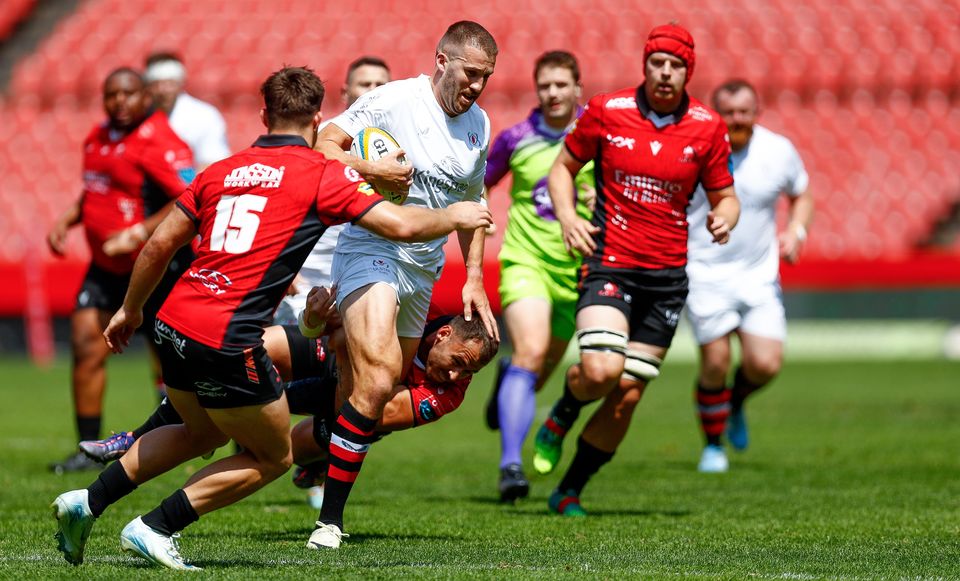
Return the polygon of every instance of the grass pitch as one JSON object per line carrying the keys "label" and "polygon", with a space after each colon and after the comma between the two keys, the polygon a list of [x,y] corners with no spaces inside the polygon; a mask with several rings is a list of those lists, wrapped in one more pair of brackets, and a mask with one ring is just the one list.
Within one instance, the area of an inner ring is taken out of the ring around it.
{"label": "grass pitch", "polygon": [[[581,500],[592,516],[579,521],[546,514],[546,498],[572,456],[572,439],[557,474],[534,478],[531,498],[512,507],[496,504],[498,435],[484,429],[480,414],[490,386],[493,364],[477,377],[461,410],[438,424],[391,436],[373,447],[346,511],[347,544],[338,552],[313,552],[303,548],[317,514],[286,476],[240,504],[208,515],[184,531],[180,547],[185,557],[217,578],[648,578],[801,579],[960,578],[960,364],[941,361],[789,363],[775,384],[747,406],[753,444],[747,453],[731,455],[731,472],[724,475],[700,475],[694,470],[702,447],[692,404],[693,365],[669,362],[639,408],[631,433],[615,458],[588,486]],[[0,532],[0,578],[167,578],[168,573],[120,552],[117,534],[128,520],[151,509],[201,464],[190,464],[147,484],[111,508],[96,522],[82,567],[71,567],[57,553],[49,504],[59,492],[88,485],[96,473],[55,476],[46,470],[46,462],[61,458],[74,444],[65,361],[42,372],[20,360],[0,359]],[[143,355],[129,354],[112,360],[104,429],[133,429],[154,405]],[[555,379],[539,397],[538,423],[560,390]]]}

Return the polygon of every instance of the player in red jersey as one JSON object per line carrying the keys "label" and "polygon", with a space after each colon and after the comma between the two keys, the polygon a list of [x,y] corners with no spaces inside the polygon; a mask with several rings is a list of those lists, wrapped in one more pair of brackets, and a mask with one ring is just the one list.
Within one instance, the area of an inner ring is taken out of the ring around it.
{"label": "player in red jersey", "polygon": [[[95,126],[84,142],[83,173],[84,186],[80,197],[56,223],[48,236],[49,247],[57,255],[63,255],[67,231],[74,225],[82,224],[91,252],[91,262],[77,297],[75,312],[71,315],[73,363],[72,372],[73,400],[79,439],[99,438],[106,373],[105,364],[110,351],[100,337],[110,317],[120,306],[138,250],[173,205],[173,201],[193,178],[193,162],[189,147],[172,131],[163,112],[150,112],[150,100],[139,72],[121,67],[108,75],[103,84],[103,104],[108,120]],[[62,462],[50,465],[57,473],[98,467],[79,452],[73,452]],[[153,318],[162,301],[163,288],[147,307],[147,317]]]}
{"label": "player in red jersey", "polygon": [[310,69],[287,67],[271,75],[260,88],[266,104],[260,115],[269,132],[247,149],[208,167],[177,201],[177,205],[150,239],[136,262],[123,307],[114,316],[103,335],[112,351],[121,352],[142,320],[142,306],[175,251],[199,234],[201,239],[197,257],[173,290],[158,315],[154,330],[170,399],[184,423],[154,430],[138,440],[124,457],[104,470],[89,488],[66,492],[53,501],[61,550],[69,563],[82,563],[84,545],[95,519],[109,506],[148,480],[233,439],[244,451],[214,462],[201,470],[151,512],[130,522],[121,533],[121,548],[172,569],[192,569],[180,555],[173,536],[202,515],[245,498],[285,472],[292,462],[288,407],[277,372],[263,346],[262,330],[312,247],[328,225],[351,220],[390,239],[425,240],[443,236],[456,229],[485,228],[491,221],[490,212],[477,203],[460,203],[438,210],[378,203],[384,200],[354,171],[313,151],[324,91],[322,83]]}
{"label": "player in red jersey", "polygon": [[[730,149],[726,126],[718,115],[687,94],[685,88],[695,66],[694,40],[687,30],[673,23],[653,28],[644,49],[645,80],[641,86],[595,96],[567,139],[549,174],[549,189],[567,248],[585,255],[580,274],[576,324],[581,360],[567,371],[564,392],[536,436],[534,466],[542,474],[553,470],[559,459],[562,440],[586,403],[604,398],[582,433],[574,461],[548,501],[551,511],[570,516],[585,516],[578,497],[591,476],[611,458],[626,433],[632,413],[648,382],[655,378],[671,341],[687,294],[686,261],[687,233],[686,209],[698,183],[702,183],[712,208],[706,225],[716,243],[725,243],[740,214],[729,166]],[[590,159],[595,161],[597,201],[592,221],[576,215],[573,177]]]}

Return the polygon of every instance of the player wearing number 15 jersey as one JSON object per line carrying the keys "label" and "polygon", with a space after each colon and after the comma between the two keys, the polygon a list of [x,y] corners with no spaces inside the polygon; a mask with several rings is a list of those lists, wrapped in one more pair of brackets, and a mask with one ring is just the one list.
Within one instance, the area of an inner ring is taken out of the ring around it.
{"label": "player wearing number 15 jersey", "polygon": [[329,224],[354,220],[384,236],[405,240],[427,240],[448,234],[455,229],[484,227],[490,223],[490,212],[476,203],[454,204],[442,210],[387,205],[354,171],[313,151],[324,91],[322,83],[309,68],[285,68],[268,77],[261,89],[266,104],[260,115],[268,130],[252,147],[209,167],[180,198],[177,206],[162,223],[137,260],[123,307],[114,316],[104,334],[112,351],[121,352],[142,320],[142,306],[175,250],[201,235],[197,260],[178,282],[159,314],[155,329],[168,394],[184,423],[144,434],[120,461],[108,467],[89,488],[67,492],[53,502],[59,524],[60,549],[71,564],[82,562],[84,545],[95,518],[109,506],[146,481],[233,439],[244,451],[206,466],[151,512],[130,522],[121,533],[121,547],[155,563],[176,569],[193,569],[182,559],[172,537],[201,516],[252,494],[285,472],[292,462],[288,407],[279,376],[263,346],[262,331],[307,254]]}

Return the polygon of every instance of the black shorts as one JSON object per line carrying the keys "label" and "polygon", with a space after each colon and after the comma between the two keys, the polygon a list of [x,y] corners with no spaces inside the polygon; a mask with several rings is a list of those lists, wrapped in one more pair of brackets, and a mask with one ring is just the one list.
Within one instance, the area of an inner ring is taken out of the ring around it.
{"label": "black shorts", "polygon": [[671,345],[688,292],[687,276],[684,268],[655,269],[613,268],[591,262],[585,262],[580,272],[579,288],[580,296],[577,305],[577,311],[589,306],[598,305],[610,306],[618,309],[627,317],[629,328],[629,340],[667,348]]}
{"label": "black shorts", "polygon": [[94,308],[114,314],[122,305],[130,279],[130,274],[116,274],[103,269],[91,263],[88,268],[76,298],[75,309]]}
{"label": "black shorts", "polygon": [[155,320],[153,339],[161,365],[165,384],[170,388],[196,393],[199,402],[202,407],[220,409],[267,404],[280,398],[283,388],[280,376],[262,344],[243,349],[229,350],[217,350],[187,337],[163,321]]}

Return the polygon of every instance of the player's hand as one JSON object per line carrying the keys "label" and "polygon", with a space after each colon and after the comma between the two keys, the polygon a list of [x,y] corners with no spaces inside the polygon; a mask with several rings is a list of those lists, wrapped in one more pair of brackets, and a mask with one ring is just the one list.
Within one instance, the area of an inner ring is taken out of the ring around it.
{"label": "player's hand", "polygon": [[307,326],[314,328],[324,326],[329,329],[340,324],[340,318],[337,310],[335,301],[336,297],[336,285],[332,285],[329,289],[321,286],[316,286],[311,289],[308,294],[304,314],[304,321]]}
{"label": "player's hand", "polygon": [[48,234],[47,239],[48,246],[53,254],[60,256],[64,256],[66,248],[66,240],[68,232],[68,227],[63,223],[58,221],[53,228]]}
{"label": "player's hand", "polygon": [[464,317],[467,321],[471,320],[473,316],[480,316],[489,335],[499,341],[499,330],[487,296],[483,284],[482,278],[478,277],[469,277],[462,290],[462,294],[464,309]]}
{"label": "player's hand", "polygon": [[141,222],[130,227],[124,229],[109,238],[103,243],[102,248],[103,252],[108,256],[114,256],[131,253],[137,250],[148,239],[149,235],[146,228]]}
{"label": "player's hand", "polygon": [[108,346],[113,353],[122,353],[124,349],[128,346],[131,338],[136,329],[142,324],[143,318],[142,310],[136,311],[128,311],[122,307],[111,319],[103,335]]}
{"label": "player's hand", "polygon": [[589,221],[575,215],[571,220],[561,220],[561,224],[563,240],[568,253],[573,256],[577,253],[583,256],[588,256],[593,254],[597,247],[596,242],[592,236],[600,232],[600,228],[594,225]]}
{"label": "player's hand", "polygon": [[722,245],[729,242],[730,234],[730,228],[725,218],[718,216],[712,211],[707,214],[706,226],[713,238],[713,242]]}
{"label": "player's hand", "polygon": [[797,232],[792,228],[788,227],[787,229],[779,233],[778,238],[780,255],[783,260],[790,264],[795,264],[798,260],[805,241],[802,237],[798,236]]}
{"label": "player's hand", "polygon": [[457,202],[448,206],[445,210],[456,225],[456,230],[474,230],[478,228],[487,228],[493,224],[492,214],[488,208],[482,204],[475,202]]}
{"label": "player's hand", "polygon": [[408,192],[413,180],[413,166],[405,161],[405,154],[402,149],[393,152],[375,161],[367,161],[367,171],[362,172],[363,177],[378,191],[399,192]]}

